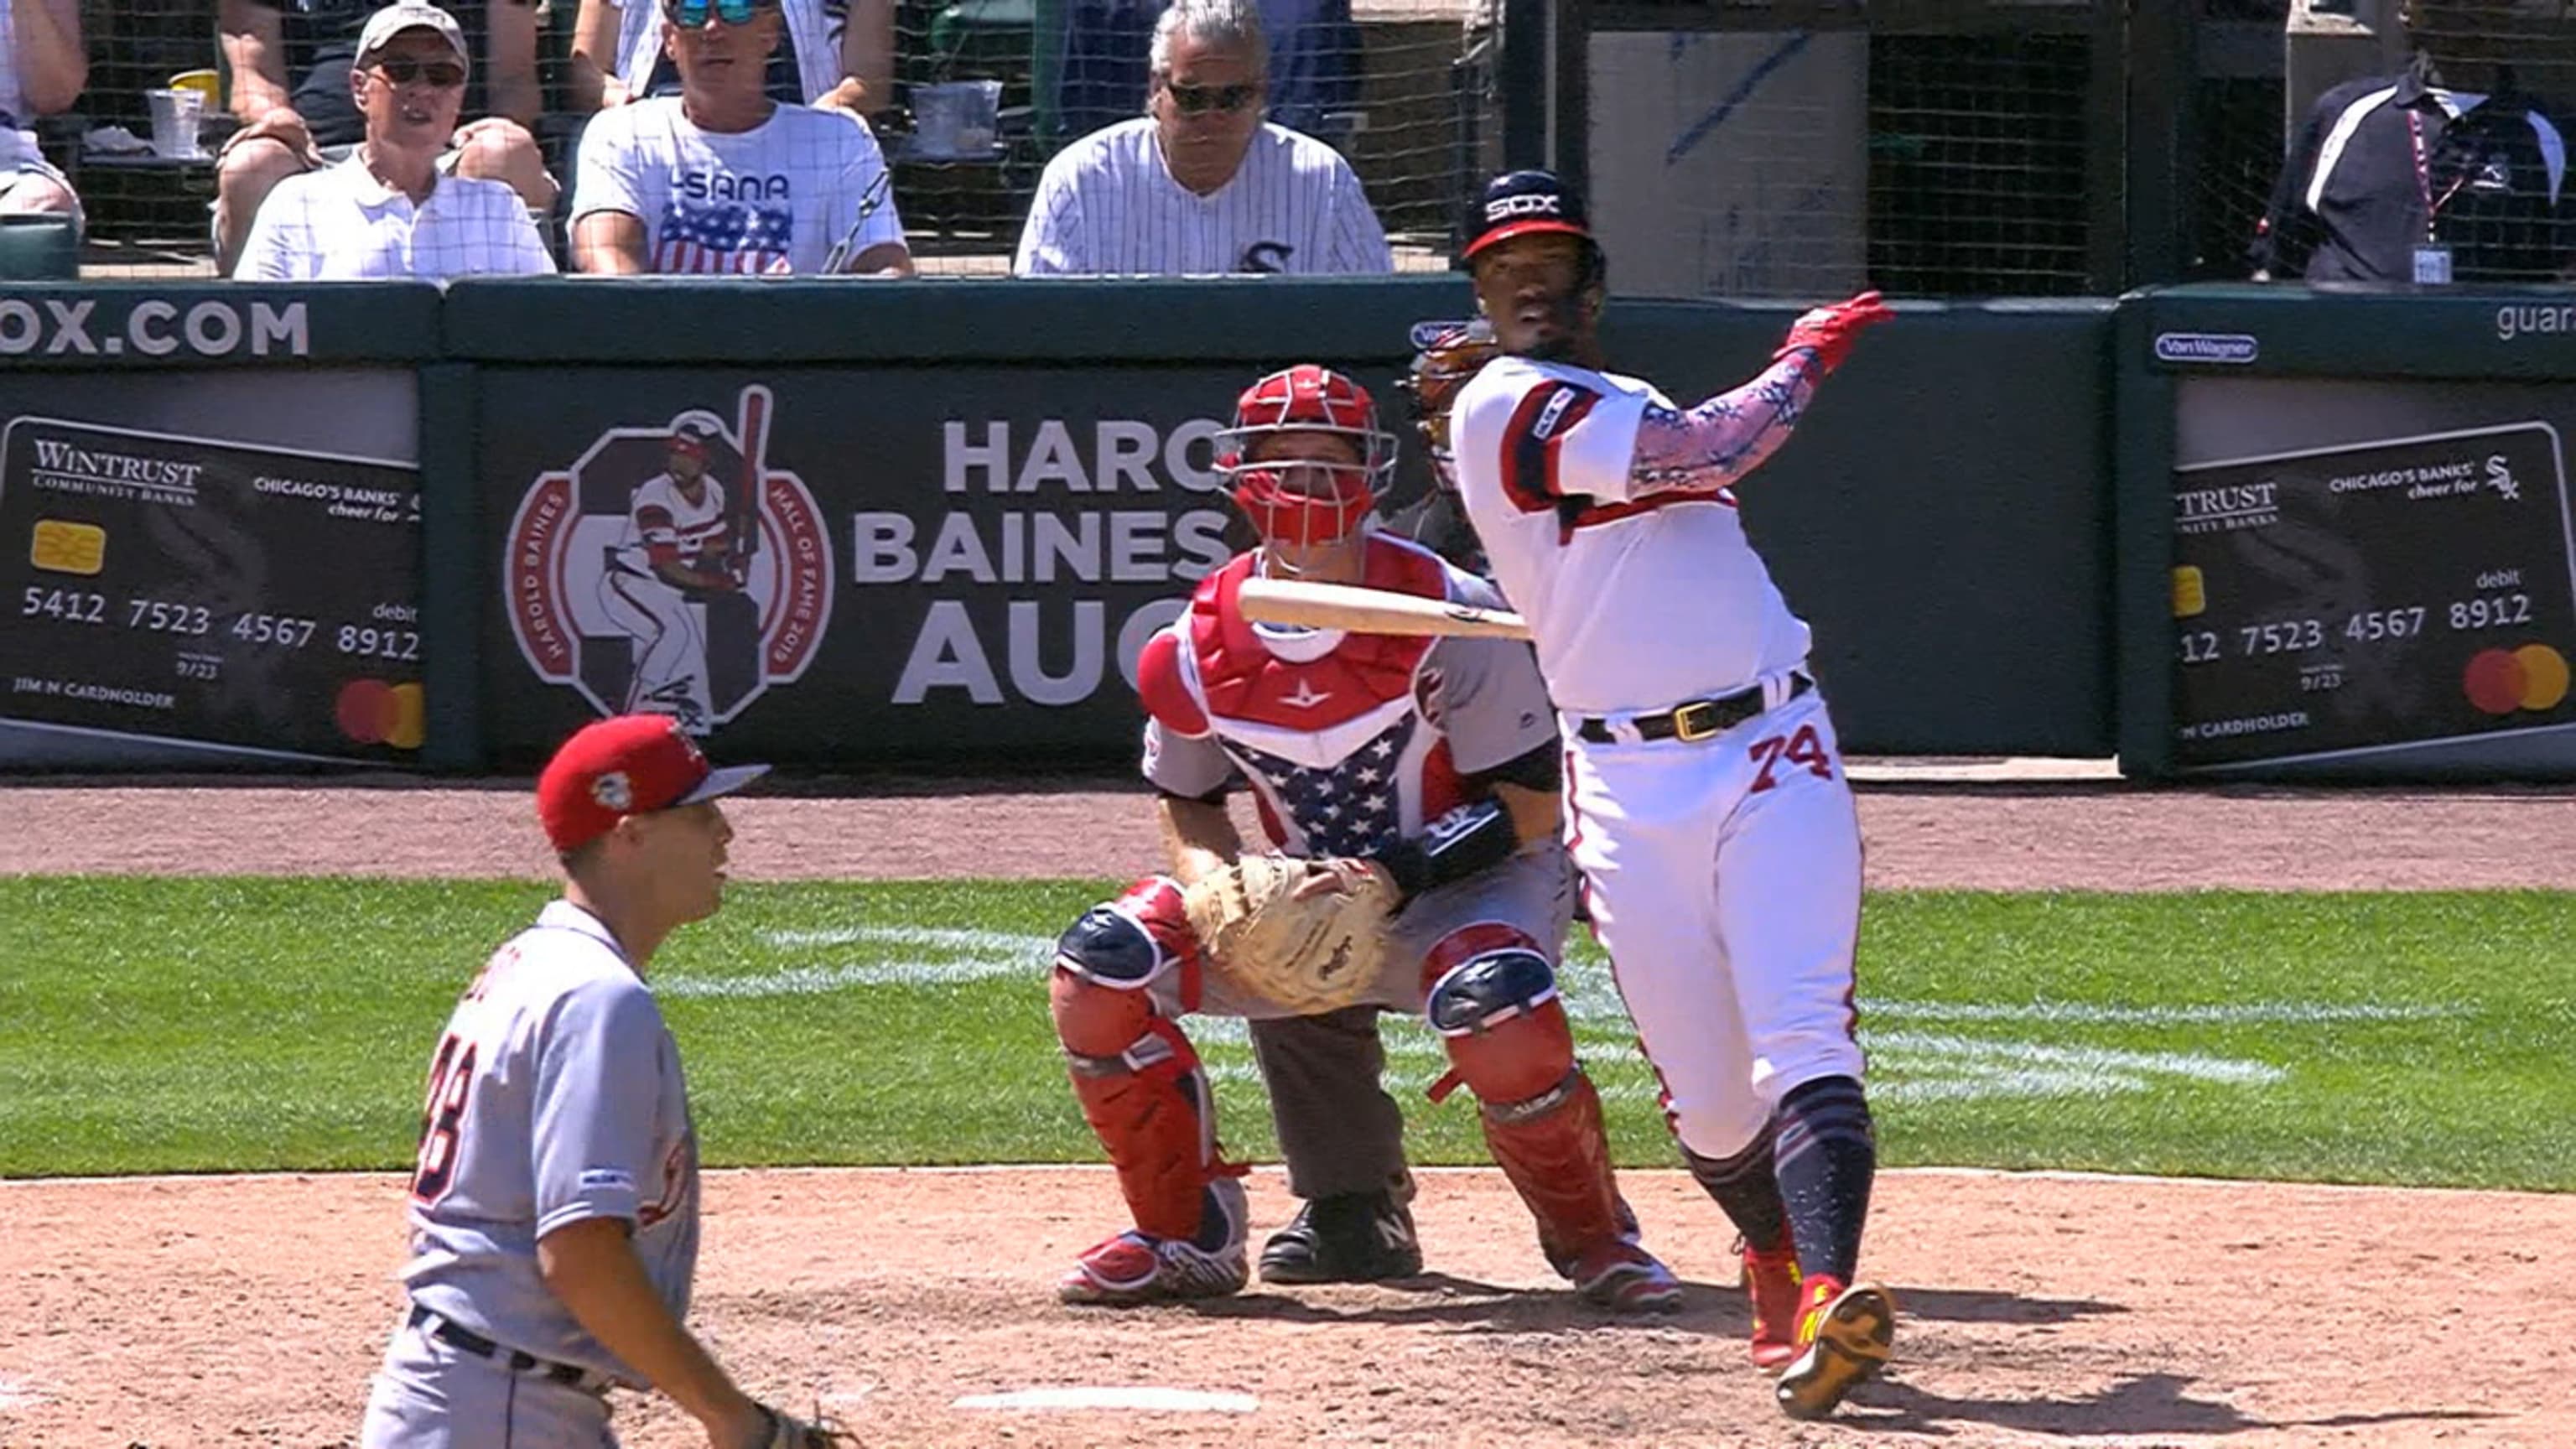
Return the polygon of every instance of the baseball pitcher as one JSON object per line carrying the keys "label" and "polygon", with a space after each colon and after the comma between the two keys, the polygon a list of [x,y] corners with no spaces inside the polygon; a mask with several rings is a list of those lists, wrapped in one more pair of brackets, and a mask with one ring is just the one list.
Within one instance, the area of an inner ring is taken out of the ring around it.
{"label": "baseball pitcher", "polygon": [[1854,1279],[1876,1161],[1852,996],[1861,889],[1861,839],[1832,724],[1807,664],[1809,627],[1789,609],[1743,530],[1732,489],[1782,445],[1818,387],[1866,328],[1890,316],[1873,292],[1799,317],[1768,370],[1744,385],[1685,409],[1642,380],[1603,371],[1597,332],[1607,268],[1576,194],[1547,172],[1521,171],[1494,180],[1463,258],[1502,352],[1459,390],[1450,422],[1459,494],[1508,599],[1527,618],[1567,742],[1569,838],[1586,882],[1590,917],[1667,1099],[1667,1118],[1694,1173],[1744,1235],[1756,1364],[1779,1371],[1777,1399],[1794,1418],[1822,1417],[1889,1356],[1895,1308],[1884,1288]]}
{"label": "baseball pitcher", "polygon": [[[1544,1257],[1586,1300],[1622,1313],[1675,1308],[1680,1284],[1638,1241],[1635,1221],[1615,1188],[1597,1093],[1578,1063],[1554,976],[1572,910],[1573,880],[1559,836],[1559,742],[1528,646],[1511,640],[1374,636],[1250,623],[1236,606],[1245,579],[1285,573],[1462,602],[1494,603],[1491,587],[1426,550],[1365,526],[1390,475],[1395,449],[1364,389],[1312,364],[1266,376],[1241,396],[1219,463],[1262,542],[1202,581],[1186,615],[1145,644],[1138,685],[1148,712],[1144,756],[1175,867],[1086,912],[1060,939],[1051,1005],[1076,1095],[1115,1167],[1134,1225],[1083,1253],[1059,1286],[1067,1302],[1120,1304],[1232,1294],[1247,1282],[1245,1196],[1217,1147],[1212,1096],[1180,1019],[1192,1011],[1272,1019],[1359,1008],[1423,1013],[1452,1063],[1433,1100],[1464,1083],[1480,1098],[1486,1143],[1534,1217]],[[1223,803],[1234,787],[1252,791],[1270,853],[1246,853]]]}
{"label": "baseball pitcher", "polygon": [[699,1245],[700,1159],[678,1048],[644,979],[649,960],[671,932],[718,909],[730,828],[717,802],[767,767],[714,768],[671,717],[626,715],[593,722],[569,738],[539,776],[537,811],[568,876],[563,895],[491,957],[454,1007],[432,1057],[409,1205],[410,1258],[402,1273],[409,1302],[372,1388],[359,1439],[364,1449],[595,1449],[613,1445],[608,1388],[660,1390],[700,1423],[711,1449],[819,1449],[842,1441],[832,1430],[783,1417],[744,1394],[685,1327]]}

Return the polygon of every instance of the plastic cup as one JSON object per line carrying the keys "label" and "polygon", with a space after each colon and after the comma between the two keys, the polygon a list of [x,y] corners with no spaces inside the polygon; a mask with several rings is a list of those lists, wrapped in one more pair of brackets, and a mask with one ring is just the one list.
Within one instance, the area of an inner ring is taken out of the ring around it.
{"label": "plastic cup", "polygon": [[204,96],[195,89],[164,88],[147,90],[154,154],[167,158],[192,158],[199,155],[198,136],[204,103]]}

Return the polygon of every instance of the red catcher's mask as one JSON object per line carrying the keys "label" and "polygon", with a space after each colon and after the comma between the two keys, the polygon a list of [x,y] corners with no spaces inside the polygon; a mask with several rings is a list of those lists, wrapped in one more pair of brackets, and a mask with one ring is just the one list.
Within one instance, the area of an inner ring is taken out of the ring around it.
{"label": "red catcher's mask", "polygon": [[[1396,454],[1395,439],[1379,427],[1375,406],[1367,391],[1351,379],[1311,363],[1267,375],[1240,395],[1232,427],[1219,434],[1217,469],[1232,484],[1232,496],[1266,544],[1311,547],[1337,542],[1355,533],[1390,486]],[[1254,445],[1266,434],[1324,432],[1346,438],[1361,462],[1344,463],[1302,459],[1251,460]]]}

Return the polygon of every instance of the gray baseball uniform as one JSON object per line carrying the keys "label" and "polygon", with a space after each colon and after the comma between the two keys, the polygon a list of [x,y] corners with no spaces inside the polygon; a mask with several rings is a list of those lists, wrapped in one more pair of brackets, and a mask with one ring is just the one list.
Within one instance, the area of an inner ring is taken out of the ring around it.
{"label": "gray baseball uniform", "polygon": [[455,1009],[433,1059],[410,1209],[412,1258],[402,1272],[414,1306],[395,1335],[371,1396],[361,1442],[368,1449],[469,1444],[521,1449],[611,1443],[603,1389],[612,1382],[641,1386],[639,1377],[586,1332],[540,1278],[538,1238],[586,1218],[624,1218],[651,1284],[676,1317],[686,1315],[699,1240],[699,1166],[678,1051],[652,996],[596,916],[560,900],[492,957]]}
{"label": "gray baseball uniform", "polygon": [[[1229,626],[1225,602],[1204,628],[1195,613],[1170,627],[1180,646],[1182,697],[1149,690],[1144,774],[1172,795],[1204,799],[1240,780],[1251,784],[1276,847],[1299,856],[1365,855],[1422,834],[1428,823],[1462,801],[1461,778],[1495,769],[1554,742],[1557,724],[1532,652],[1518,641],[1468,638],[1399,639]],[[1403,1170],[1400,1112],[1379,1086],[1383,1057],[1373,1018],[1383,1008],[1415,1011],[1422,1004],[1422,964],[1433,945],[1473,922],[1495,922],[1522,931],[1555,957],[1570,922],[1573,877],[1562,848],[1551,839],[1481,876],[1426,894],[1401,915],[1388,977],[1360,1005],[1322,1016],[1291,1018],[1264,1003],[1232,1001],[1213,991],[1201,1009],[1247,1015],[1294,1193],[1310,1197],[1376,1190]],[[1491,607],[1502,603],[1492,585],[1382,532],[1371,538],[1367,582]]]}

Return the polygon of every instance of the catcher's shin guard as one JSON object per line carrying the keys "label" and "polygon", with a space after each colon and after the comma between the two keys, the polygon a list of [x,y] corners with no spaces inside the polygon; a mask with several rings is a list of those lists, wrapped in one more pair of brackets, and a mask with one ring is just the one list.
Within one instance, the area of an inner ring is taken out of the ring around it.
{"label": "catcher's shin guard", "polygon": [[1089,910],[1060,938],[1051,985],[1051,1007],[1077,1100],[1117,1171],[1121,1189],[1139,1230],[1160,1237],[1192,1240],[1201,1228],[1208,1184],[1227,1171],[1217,1155],[1213,1103],[1198,1056],[1177,1023],[1161,1015],[1148,988],[1167,971],[1179,969],[1184,1002],[1196,996],[1197,961],[1185,927],[1178,927],[1178,888],[1162,878],[1147,878],[1112,902]]}
{"label": "catcher's shin guard", "polygon": [[1542,1248],[1557,1271],[1569,1275],[1585,1254],[1625,1235],[1597,1092],[1575,1060],[1571,1032],[1548,960],[1527,937],[1496,925],[1479,925],[1457,932],[1435,947],[1425,970],[1436,975],[1425,1009],[1449,1056],[1453,1068],[1432,1091],[1436,1101],[1461,1082],[1480,1098],[1483,1131],[1493,1157],[1534,1215]]}

